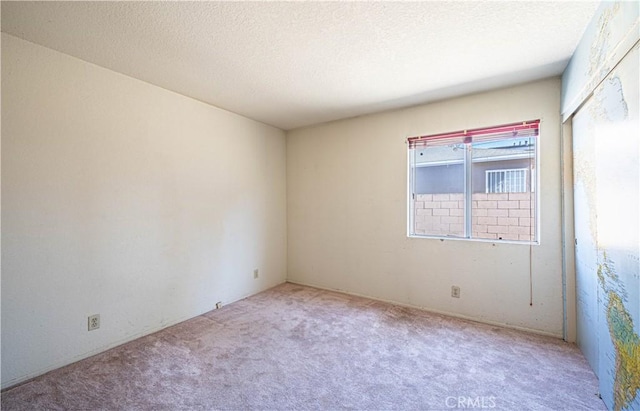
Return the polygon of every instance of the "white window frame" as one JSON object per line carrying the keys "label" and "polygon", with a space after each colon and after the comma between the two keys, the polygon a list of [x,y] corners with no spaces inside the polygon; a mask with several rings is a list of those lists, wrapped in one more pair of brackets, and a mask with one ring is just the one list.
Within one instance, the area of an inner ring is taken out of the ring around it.
{"label": "white window frame", "polygon": [[[538,185],[539,181],[540,150],[541,140],[539,136],[541,134],[539,130],[535,138],[534,151],[530,158],[534,160],[530,168],[524,168],[530,176],[530,190],[525,189],[524,193],[530,193],[530,199],[533,203],[533,220],[531,225],[533,232],[530,240],[496,239],[485,239],[472,236],[471,225],[473,221],[471,205],[472,201],[471,196],[466,194],[471,192],[471,167],[474,161],[471,154],[465,158],[465,203],[465,236],[458,237],[424,234],[416,234],[414,220],[416,195],[414,190],[415,184],[415,171],[417,167],[415,153],[419,150],[410,146],[407,152],[407,185],[408,201],[407,236],[411,238],[427,238],[443,240],[447,239],[486,242],[497,242],[539,245],[541,236],[540,231],[540,202]],[[472,142],[464,143],[466,151],[470,152]],[[503,169],[499,170],[484,170],[487,171],[496,171],[519,170],[517,169]],[[536,121],[540,130],[540,120]],[[422,137],[410,137],[409,141],[413,138],[424,138]],[[486,193],[490,194],[501,194],[499,193]]]}

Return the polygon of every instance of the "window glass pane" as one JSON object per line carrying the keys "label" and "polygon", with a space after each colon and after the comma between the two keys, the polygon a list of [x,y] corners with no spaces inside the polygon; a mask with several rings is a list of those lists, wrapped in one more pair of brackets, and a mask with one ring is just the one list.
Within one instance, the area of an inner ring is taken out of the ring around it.
{"label": "window glass pane", "polygon": [[451,144],[419,147],[414,150],[413,187],[415,195],[413,207],[413,233],[419,235],[449,236],[464,237],[464,200],[465,174],[464,169],[465,147],[461,140],[459,144]]}
{"label": "window glass pane", "polygon": [[532,190],[535,182],[535,137],[518,137],[472,143],[472,238],[480,238],[502,240],[532,241],[535,237],[535,195]]}

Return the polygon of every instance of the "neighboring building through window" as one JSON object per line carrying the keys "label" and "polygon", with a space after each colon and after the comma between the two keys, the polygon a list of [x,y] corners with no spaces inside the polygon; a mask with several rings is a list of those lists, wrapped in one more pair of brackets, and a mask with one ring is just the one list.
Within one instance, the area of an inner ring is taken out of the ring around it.
{"label": "neighboring building through window", "polygon": [[486,128],[427,136],[409,138],[409,236],[452,237],[533,242],[537,240],[537,206],[536,185],[537,144],[539,120]]}
{"label": "neighboring building through window", "polygon": [[506,193],[527,192],[527,173],[528,169],[524,168],[520,169],[494,170],[489,170],[485,171],[486,175],[486,180],[485,185],[486,189],[486,193]]}

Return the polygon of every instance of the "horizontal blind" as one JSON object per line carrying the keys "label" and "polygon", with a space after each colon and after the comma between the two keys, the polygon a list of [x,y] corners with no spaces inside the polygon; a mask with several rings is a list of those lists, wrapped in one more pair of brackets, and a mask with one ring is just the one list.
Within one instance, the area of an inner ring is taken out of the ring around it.
{"label": "horizontal blind", "polygon": [[447,145],[495,140],[518,137],[530,138],[531,137],[537,137],[539,133],[539,126],[540,120],[527,121],[485,128],[479,128],[432,135],[411,137],[407,141],[410,148],[422,147],[436,145]]}

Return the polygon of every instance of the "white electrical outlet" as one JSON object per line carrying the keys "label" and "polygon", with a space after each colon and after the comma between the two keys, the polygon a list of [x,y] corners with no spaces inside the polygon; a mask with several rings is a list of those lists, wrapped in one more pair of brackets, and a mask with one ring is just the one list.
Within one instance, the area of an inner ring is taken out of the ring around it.
{"label": "white electrical outlet", "polygon": [[254,279],[258,279],[259,275],[259,269],[254,269],[253,274]]}
{"label": "white electrical outlet", "polygon": [[100,316],[101,315],[97,314],[96,315],[92,315],[88,317],[88,331],[90,331],[95,330],[100,328]]}
{"label": "white electrical outlet", "polygon": [[460,298],[460,287],[456,286],[452,286],[451,289],[451,296],[455,298]]}

